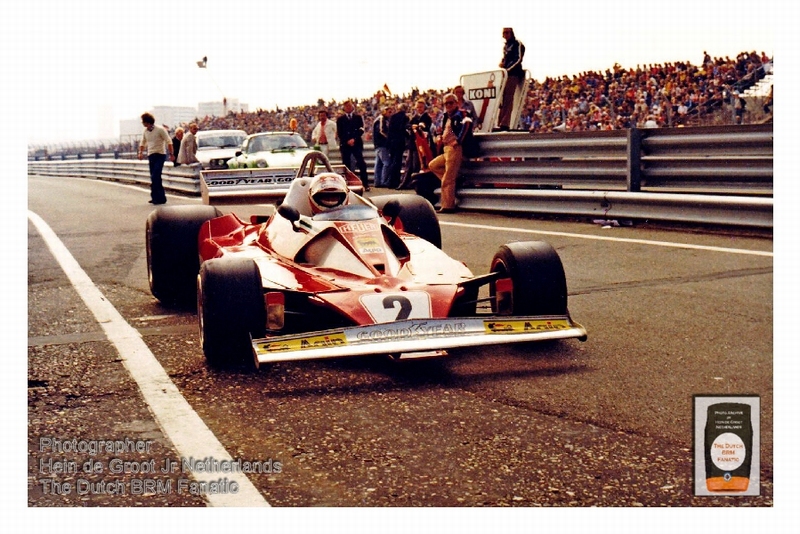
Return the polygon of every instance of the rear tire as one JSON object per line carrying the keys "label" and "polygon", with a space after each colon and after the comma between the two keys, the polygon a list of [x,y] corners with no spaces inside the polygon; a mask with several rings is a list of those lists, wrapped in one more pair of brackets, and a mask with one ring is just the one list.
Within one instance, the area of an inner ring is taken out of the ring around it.
{"label": "rear tire", "polygon": [[196,278],[199,268],[198,233],[204,222],[222,215],[214,206],[173,206],[157,208],[149,215],[146,222],[146,244],[148,279],[151,292],[158,300],[167,305],[191,305],[195,302]]}
{"label": "rear tire", "polygon": [[414,195],[395,194],[375,197],[370,200],[381,210],[390,200],[396,200],[400,203],[401,209],[399,216],[404,231],[424,239],[441,249],[442,242],[440,225],[433,206],[429,201],[422,197]]}
{"label": "rear tire", "polygon": [[[498,272],[510,278],[513,286],[512,301],[513,315],[567,315],[567,290],[566,279],[562,263],[557,253],[550,244],[542,241],[516,242],[501,246],[492,261],[490,272]],[[495,282],[489,286],[494,309],[496,293]]]}
{"label": "rear tire", "polygon": [[207,361],[212,366],[221,368],[243,366],[251,369],[255,367],[250,338],[264,338],[266,330],[265,306],[260,272],[254,261],[244,258],[223,258],[210,259],[202,264],[197,281],[198,316],[202,348]]}

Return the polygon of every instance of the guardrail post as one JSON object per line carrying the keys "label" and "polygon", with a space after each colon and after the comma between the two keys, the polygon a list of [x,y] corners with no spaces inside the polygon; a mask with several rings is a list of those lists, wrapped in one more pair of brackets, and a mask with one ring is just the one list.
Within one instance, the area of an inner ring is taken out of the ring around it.
{"label": "guardrail post", "polygon": [[636,128],[632,128],[627,131],[627,161],[626,165],[627,189],[628,192],[641,192],[641,176],[642,172],[641,165],[641,151],[642,131]]}

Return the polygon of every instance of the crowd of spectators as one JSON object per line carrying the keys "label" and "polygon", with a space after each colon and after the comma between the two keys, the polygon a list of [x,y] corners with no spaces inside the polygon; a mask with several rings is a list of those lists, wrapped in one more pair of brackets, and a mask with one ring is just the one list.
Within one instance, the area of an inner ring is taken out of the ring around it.
{"label": "crowd of spectators", "polygon": [[[521,118],[521,128],[536,133],[560,131],[612,130],[652,126],[671,127],[697,123],[699,119],[717,116],[732,117],[725,109],[732,109],[737,94],[772,70],[772,57],[753,51],[739,53],[735,59],[728,57],[711,58],[706,52],[700,65],[685,61],[623,68],[618,63],[602,72],[590,71],[575,75],[531,81]],[[286,131],[290,129],[290,119],[296,119],[298,132],[309,141],[320,109],[327,109],[329,118],[336,119],[344,102],[319,100],[318,103],[270,111],[261,109],[251,112],[230,112],[225,116],[206,116],[195,120],[200,130],[221,129],[241,129],[250,134],[265,131]],[[372,124],[383,106],[396,106],[402,103],[410,110],[419,98],[426,100],[434,127],[441,127],[443,115],[442,96],[453,88],[420,90],[415,87],[409,94],[391,95],[384,88],[367,98],[353,98],[358,113],[363,117],[365,125],[364,141],[371,141]],[[188,123],[174,126],[186,128]]]}
{"label": "crowd of spectators", "polygon": [[554,131],[612,130],[646,126],[647,120],[654,121],[657,126],[685,126],[692,118],[713,113],[727,103],[731,104],[737,93],[771,71],[771,59],[764,53],[742,52],[734,60],[728,57],[712,59],[706,52],[701,65],[684,62],[639,66],[625,70],[618,63],[604,72],[585,72],[579,75],[548,78],[541,82],[532,82],[521,121],[524,129],[539,133]]}

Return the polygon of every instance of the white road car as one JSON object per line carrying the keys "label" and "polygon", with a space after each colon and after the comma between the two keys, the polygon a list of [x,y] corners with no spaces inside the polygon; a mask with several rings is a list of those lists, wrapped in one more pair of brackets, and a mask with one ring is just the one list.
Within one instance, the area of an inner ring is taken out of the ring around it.
{"label": "white road car", "polygon": [[196,135],[198,148],[196,156],[198,160],[202,165],[203,169],[226,169],[228,161],[233,158],[242,145],[247,136],[246,132],[242,130],[207,130],[205,131],[199,131]]}
{"label": "white road car", "polygon": [[244,141],[240,151],[236,151],[236,157],[228,161],[228,168],[299,168],[304,158],[311,150],[305,141],[299,134],[291,132],[264,132],[248,136]]}

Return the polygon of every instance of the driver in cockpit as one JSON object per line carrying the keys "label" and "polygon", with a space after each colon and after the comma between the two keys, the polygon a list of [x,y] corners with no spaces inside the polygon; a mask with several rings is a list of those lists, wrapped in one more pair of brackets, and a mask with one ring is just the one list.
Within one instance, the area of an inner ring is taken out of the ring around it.
{"label": "driver in cockpit", "polygon": [[345,180],[341,175],[334,173],[323,173],[314,177],[309,187],[309,202],[312,213],[315,214],[341,207],[347,205],[349,196],[349,189]]}

